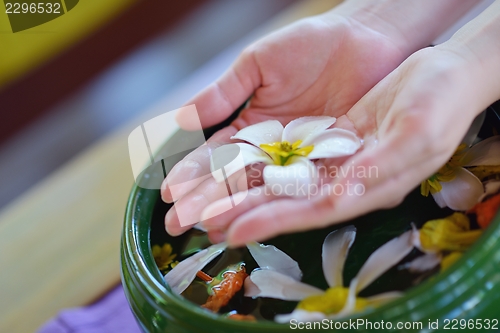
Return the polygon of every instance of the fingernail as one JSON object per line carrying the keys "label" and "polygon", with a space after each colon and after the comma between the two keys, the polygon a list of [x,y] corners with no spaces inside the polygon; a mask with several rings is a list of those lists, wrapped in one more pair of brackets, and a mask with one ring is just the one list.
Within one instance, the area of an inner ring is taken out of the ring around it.
{"label": "fingernail", "polygon": [[169,209],[165,216],[165,222],[164,220],[165,228],[166,232],[171,236],[177,236],[181,233],[177,230],[174,229],[176,229],[174,225],[173,220],[176,216],[175,208],[173,207]]}
{"label": "fingernail", "polygon": [[221,231],[217,230],[218,231],[211,231],[208,235],[210,241],[214,244],[220,243],[224,241],[225,241],[226,237],[225,233]]}

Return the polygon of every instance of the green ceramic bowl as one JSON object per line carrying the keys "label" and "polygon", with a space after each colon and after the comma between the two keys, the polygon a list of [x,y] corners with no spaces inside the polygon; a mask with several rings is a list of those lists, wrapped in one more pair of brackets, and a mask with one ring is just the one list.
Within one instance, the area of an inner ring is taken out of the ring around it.
{"label": "green ceramic bowl", "polygon": [[[158,190],[150,190],[134,186],[128,202],[121,244],[121,270],[123,286],[132,311],[144,332],[203,333],[286,332],[290,330],[290,325],[275,323],[271,321],[261,321],[253,323],[234,321],[209,312],[173,293],[165,283],[151,253],[152,244],[172,243],[175,250],[183,238],[170,238],[163,229],[163,217],[169,206],[161,202]],[[343,322],[361,319],[378,326],[383,320],[387,329],[388,321],[395,332],[397,325],[408,325],[404,331],[436,331],[452,329],[487,327],[500,329],[500,268],[500,213],[482,236],[462,258],[446,271],[408,289],[403,297],[376,309],[371,309],[347,318]],[[344,272],[345,281],[349,281],[374,249],[408,229],[411,222],[421,225],[427,220],[449,215],[451,211],[437,207],[431,198],[424,198],[416,191],[409,195],[401,205],[393,209],[375,212],[349,222],[356,225],[359,233],[348,258]],[[326,229],[278,237],[266,242],[276,245],[298,261],[305,274],[303,280],[324,289],[327,285],[321,278],[320,254],[322,241],[327,233],[342,226],[337,225]],[[394,267],[365,291],[371,293],[393,289],[403,289],[409,286],[411,278]],[[358,327],[370,331],[375,330],[366,325]],[[321,331],[330,326],[324,326],[313,331]]]}

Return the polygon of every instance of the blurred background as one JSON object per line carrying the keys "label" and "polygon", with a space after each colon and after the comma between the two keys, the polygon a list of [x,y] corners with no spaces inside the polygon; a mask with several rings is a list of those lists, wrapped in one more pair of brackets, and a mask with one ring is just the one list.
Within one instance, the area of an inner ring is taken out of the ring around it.
{"label": "blurred background", "polygon": [[0,207],[4,206],[84,148],[154,104],[205,63],[285,8],[296,0],[202,0],[160,1],[108,0],[104,1],[80,1],[76,7],[59,18],[39,26],[12,34],[6,14],[2,13],[0,28],[0,184]]}

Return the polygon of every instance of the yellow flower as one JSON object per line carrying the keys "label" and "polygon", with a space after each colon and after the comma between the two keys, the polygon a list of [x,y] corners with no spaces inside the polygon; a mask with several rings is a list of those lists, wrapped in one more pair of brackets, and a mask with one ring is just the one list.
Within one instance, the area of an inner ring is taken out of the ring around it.
{"label": "yellow flower", "polygon": [[343,282],[343,269],[349,250],[355,239],[356,228],[351,225],[332,232],[324,239],[322,250],[322,265],[324,277],[330,287],[325,291],[271,269],[264,269],[254,270],[245,281],[245,297],[265,297],[299,302],[293,313],[277,315],[274,320],[281,323],[289,323],[292,319],[302,322],[339,318],[370,307],[376,307],[383,303],[400,297],[401,293],[396,291],[384,293],[364,298],[356,296],[386,271],[402,260],[413,248],[414,232],[410,231],[384,244],[371,254],[347,288]]}
{"label": "yellow flower", "polygon": [[440,265],[441,271],[448,269],[451,265],[453,265],[456,261],[462,257],[463,253],[461,252],[451,252],[451,253],[444,257],[441,262]]}
{"label": "yellow flower", "polygon": [[154,245],[152,248],[152,253],[155,261],[157,265],[160,270],[164,270],[175,267],[178,262],[173,262],[177,254],[172,254],[173,250],[171,245],[169,243],[165,243],[161,248],[159,245]]}
{"label": "yellow flower", "polygon": [[264,151],[269,154],[272,159],[274,164],[283,166],[286,165],[289,160],[291,156],[299,156],[306,157],[314,150],[314,145],[304,146],[306,147],[300,147],[302,143],[302,140],[298,140],[292,144],[287,141],[276,142],[269,144],[260,144],[260,148]]}
{"label": "yellow flower", "polygon": [[462,158],[464,154],[467,147],[465,144],[461,144],[457,149],[454,154],[446,164],[438,170],[439,171],[421,183],[421,194],[427,197],[429,193],[434,194],[442,190],[441,182],[448,182],[453,180],[457,177],[454,171],[457,167],[461,167],[459,162]]}
{"label": "yellow flower", "polygon": [[[326,292],[320,295],[313,295],[306,298],[299,302],[297,308],[311,312],[317,311],[326,314],[335,314],[341,311],[345,306],[347,302],[349,294],[349,288],[337,286],[336,287],[332,287],[326,290]],[[370,303],[366,298],[356,297],[355,300],[355,310],[360,311],[367,307]]]}
{"label": "yellow flower", "polygon": [[482,230],[470,230],[470,223],[468,217],[461,213],[454,213],[454,214],[443,219],[432,220],[425,223],[420,230],[420,244],[422,249],[427,252],[456,251],[464,251],[468,248],[478,239],[482,232]]}
{"label": "yellow flower", "polygon": [[[427,196],[431,194],[436,202],[441,208],[448,207],[456,211],[466,211],[472,208],[481,198],[484,194],[484,188],[480,178],[489,177],[496,174],[500,169],[500,136],[496,135],[491,137],[469,147],[465,144],[460,145],[457,150],[448,162],[429,178],[422,182],[420,189],[422,195]],[[470,138],[475,138],[474,136],[466,135]]]}

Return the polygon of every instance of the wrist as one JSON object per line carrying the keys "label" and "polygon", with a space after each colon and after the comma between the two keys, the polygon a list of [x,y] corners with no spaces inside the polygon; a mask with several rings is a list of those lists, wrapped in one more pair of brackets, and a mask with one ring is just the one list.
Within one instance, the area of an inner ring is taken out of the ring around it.
{"label": "wrist", "polygon": [[500,99],[500,63],[498,55],[500,52],[500,19],[500,1],[496,1],[486,10],[475,19],[463,27],[448,41],[436,47],[446,52],[450,52],[463,58],[468,68],[464,69],[468,74],[472,83],[477,82],[482,84],[475,85],[475,89],[479,100],[484,100],[484,103],[489,105],[495,101]]}
{"label": "wrist", "polygon": [[479,0],[465,0],[461,1],[449,0],[442,0],[438,1],[432,0],[406,1],[394,0],[348,0],[331,10],[330,15],[340,15],[348,19],[353,20],[384,36],[394,44],[406,57],[419,49],[427,46],[476,4]]}

